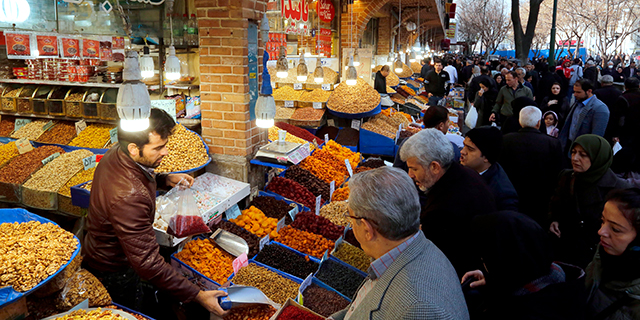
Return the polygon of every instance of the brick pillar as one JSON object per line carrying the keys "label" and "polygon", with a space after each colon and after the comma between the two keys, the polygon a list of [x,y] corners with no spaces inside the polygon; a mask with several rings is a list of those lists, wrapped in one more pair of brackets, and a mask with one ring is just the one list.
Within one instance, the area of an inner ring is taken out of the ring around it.
{"label": "brick pillar", "polygon": [[379,19],[378,37],[377,44],[377,55],[387,55],[390,50],[391,50],[390,46],[391,22],[391,17],[385,17]]}
{"label": "brick pillar", "polygon": [[[202,130],[202,135],[210,150],[212,161],[207,170],[225,176],[257,185],[263,177],[260,173],[261,168],[252,168],[248,162],[253,156],[259,145],[266,140],[266,130],[257,128],[254,121],[250,120],[250,89],[248,52],[249,52],[248,28],[251,21],[257,23],[266,8],[266,0],[245,0],[241,1],[223,0],[195,0],[199,27]],[[258,78],[261,71],[262,46],[258,43]],[[250,170],[257,170],[256,174],[250,174]]]}

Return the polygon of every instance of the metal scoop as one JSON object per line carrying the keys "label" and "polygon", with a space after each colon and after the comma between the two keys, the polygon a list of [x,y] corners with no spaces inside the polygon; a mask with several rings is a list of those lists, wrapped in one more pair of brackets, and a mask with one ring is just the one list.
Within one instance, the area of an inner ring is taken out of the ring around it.
{"label": "metal scoop", "polygon": [[217,289],[228,293],[226,297],[219,298],[219,304],[223,310],[228,310],[234,307],[246,304],[266,304],[271,305],[278,310],[281,306],[269,299],[262,291],[257,288],[248,286],[233,285],[233,286],[225,288],[221,288]]}
{"label": "metal scoop", "polygon": [[214,242],[223,249],[234,256],[237,257],[244,253],[248,255],[249,251],[248,245],[244,239],[230,232],[221,229],[217,229],[210,237],[210,240]]}

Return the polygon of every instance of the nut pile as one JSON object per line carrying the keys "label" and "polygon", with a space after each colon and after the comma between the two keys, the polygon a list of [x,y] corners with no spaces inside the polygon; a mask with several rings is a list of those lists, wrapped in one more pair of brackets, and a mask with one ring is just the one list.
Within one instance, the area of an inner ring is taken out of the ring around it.
{"label": "nut pile", "polygon": [[350,190],[348,186],[345,186],[334,191],[332,199],[332,201],[344,201],[348,199],[349,197]]}
{"label": "nut pile", "polygon": [[110,141],[110,130],[113,129],[113,126],[102,124],[91,124],[85,129],[75,138],[69,143],[70,146],[74,146],[88,148],[94,148],[96,149],[103,148],[108,141]]}
{"label": "nut pile", "polygon": [[230,313],[224,316],[224,320],[268,320],[276,313],[276,309],[269,305],[251,305],[253,306],[241,307],[235,307],[230,310]]}
{"label": "nut pile", "polygon": [[48,130],[43,133],[37,140],[37,142],[45,143],[58,144],[67,144],[71,141],[76,137],[76,130],[74,124],[64,123],[58,123]]}
{"label": "nut pile", "polygon": [[[129,312],[128,311],[129,315],[133,316],[137,320],[149,320],[149,319],[142,316],[141,315]],[[104,307],[106,308],[113,309],[122,311],[126,312],[128,312],[114,305],[108,305]]]}
{"label": "nut pile", "polygon": [[[394,70],[390,70],[389,74],[386,78],[386,82],[387,86],[395,86],[399,85],[400,81],[399,77],[392,71]],[[373,73],[378,73],[376,72],[380,71],[383,66],[382,65],[378,65],[377,67],[373,69]],[[388,87],[387,92],[391,94]]]}
{"label": "nut pile", "polygon": [[331,251],[335,244],[334,242],[325,238],[320,235],[300,230],[289,226],[287,226],[279,231],[279,237],[276,241],[303,253],[308,254],[319,259],[321,258],[326,250]]}
{"label": "nut pile", "polygon": [[334,241],[338,239],[343,234],[344,230],[344,226],[338,226],[334,224],[329,220],[323,217],[311,212],[302,212],[298,214],[297,213],[295,221],[290,225],[295,228],[300,230],[309,232],[320,235],[326,238]]}
{"label": "nut pile", "polygon": [[275,90],[272,95],[274,99],[274,100],[283,101],[298,101],[300,98],[303,92],[302,90],[296,90],[291,86],[284,86]]}
{"label": "nut pile", "polygon": [[85,269],[81,269],[74,274],[67,282],[64,289],[59,295],[58,304],[57,306],[59,310],[67,310],[77,305],[88,298],[90,307],[103,306],[112,302],[111,297],[104,286],[95,276]]}
{"label": "nut pile", "polygon": [[163,158],[161,164],[155,171],[158,173],[164,173],[188,170],[202,166],[210,159],[204,146],[202,139],[196,133],[186,129],[183,125],[177,124],[174,128],[172,134],[169,136],[167,145],[168,155]]}
{"label": "nut pile", "polygon": [[292,120],[305,121],[305,120],[310,121],[316,121],[320,120],[324,116],[325,110],[323,109],[316,109],[312,107],[300,107],[302,108],[297,108],[291,117]]}
{"label": "nut pile", "polygon": [[327,201],[329,198],[329,184],[322,180],[317,177],[310,172],[304,169],[297,165],[295,165],[288,168],[285,172],[285,178],[289,179],[298,183],[311,192],[315,196],[321,195],[323,201]]}
{"label": "nut pile", "polygon": [[412,68],[407,65],[404,63],[402,63],[402,69],[404,70],[396,75],[401,78],[406,78],[412,76],[414,72],[413,72]]}
{"label": "nut pile", "polygon": [[298,183],[289,179],[284,178],[280,177],[274,177],[271,181],[267,186],[267,190],[299,203],[309,208],[315,208],[315,196],[308,190],[302,186]]}
{"label": "nut pile", "polygon": [[245,240],[248,244],[249,250],[248,258],[254,257],[259,251],[259,243],[260,239],[255,235],[241,227],[240,227],[233,223],[225,220],[223,220],[213,228],[212,228],[214,232],[216,227],[217,228],[227,231],[239,236]]}
{"label": "nut pile", "polygon": [[278,236],[276,229],[278,220],[274,218],[269,218],[261,211],[255,207],[251,206],[249,209],[243,210],[241,215],[234,219],[228,220],[254,234],[260,238],[262,238],[268,235],[272,238],[277,238]]}
{"label": "nut pile", "polygon": [[279,304],[283,304],[289,298],[294,299],[297,295],[299,285],[293,281],[285,278],[265,268],[250,263],[249,265],[240,269],[231,280],[235,284],[258,287],[268,298]]}
{"label": "nut pile", "polygon": [[348,212],[347,205],[347,201],[334,201],[322,207],[320,211],[320,216],[324,217],[336,225],[346,227],[349,225],[349,219],[344,215]]}
{"label": "nut pile", "polygon": [[2,96],[5,97],[18,97],[18,95],[20,91],[21,88],[16,88],[18,89],[13,89],[9,91],[8,91]]}
{"label": "nut pile", "polygon": [[48,121],[38,120],[37,121],[33,121],[25,125],[17,131],[12,134],[11,138],[19,139],[24,138],[35,141],[44,131],[42,127],[48,123]]}
{"label": "nut pile", "polygon": [[418,62],[411,62],[411,66],[410,66],[414,74],[415,73],[421,73],[422,67],[422,65]]}
{"label": "nut pile", "polygon": [[0,145],[0,167],[8,162],[13,158],[19,155],[17,148],[14,141],[12,141],[8,143],[3,145]]}
{"label": "nut pile", "polygon": [[361,166],[355,169],[357,170],[354,171],[354,175],[355,174],[367,171],[374,169],[373,168],[362,166]]}
{"label": "nut pile", "polygon": [[66,103],[66,114],[69,116],[74,116],[78,117],[83,115],[83,111],[82,108],[81,103],[83,100],[84,92],[79,92],[77,93],[73,93],[71,94],[65,99]]}
{"label": "nut pile", "polygon": [[351,265],[364,272],[367,272],[369,267],[371,263],[371,259],[363,250],[343,241],[340,245],[339,243],[337,250],[331,255]]}
{"label": "nut pile", "polygon": [[383,120],[377,119],[373,119],[361,125],[363,129],[377,133],[391,139],[395,139],[397,128],[395,129]]}
{"label": "nut pile", "polygon": [[213,245],[209,239],[197,239],[187,243],[181,251],[175,254],[176,258],[193,268],[208,278],[220,284],[224,284],[233,272],[232,264],[234,259],[230,254],[219,248]]}
{"label": "nut pile", "polygon": [[4,167],[0,168],[0,195],[4,197],[4,201],[13,202],[18,202],[19,185],[29,178],[32,173],[42,167],[42,160],[55,153],[64,153],[64,150],[59,147],[53,146],[43,146],[18,156],[13,159]]}
{"label": "nut pile", "polygon": [[92,181],[96,168],[96,167],[86,170],[82,170],[76,174],[62,187],[58,191],[59,194],[69,197],[71,197],[70,188],[88,181]]}
{"label": "nut pile", "polygon": [[357,84],[352,86],[342,83],[338,85],[331,95],[327,103],[328,108],[338,112],[354,114],[368,112],[377,107],[380,103],[381,98],[379,93],[370,85],[359,77]]}
{"label": "nut pile", "polygon": [[359,138],[359,134],[360,134],[359,130],[354,129],[350,127],[349,127],[341,130],[340,130],[339,134],[336,139],[336,143],[346,146],[358,146]]}
{"label": "nut pile", "polygon": [[305,92],[301,95],[300,100],[300,101],[309,102],[326,102],[329,98],[331,94],[331,91],[327,91],[320,89],[313,89],[315,90]]}
{"label": "nut pile", "polygon": [[274,218],[279,220],[285,217],[285,223],[288,224],[291,222],[291,217],[288,213],[294,208],[282,200],[278,200],[272,197],[266,196],[258,196],[253,199],[250,205],[255,207],[261,210],[267,217]]}
{"label": "nut pile", "polygon": [[290,250],[276,244],[271,244],[264,247],[260,253],[254,258],[254,260],[262,263],[281,271],[299,278],[304,279],[310,274],[315,273],[319,266],[316,262],[310,261],[308,256],[301,256]]}
{"label": "nut pile", "polygon": [[[322,67],[324,76],[322,84],[332,84],[336,83],[338,78],[338,74],[330,68],[326,67]],[[317,85],[319,84],[315,82],[315,80],[313,76],[308,76],[306,83],[308,84]]]}
{"label": "nut pile", "polygon": [[296,109],[295,108],[279,107],[277,105],[276,110],[276,112],[275,119],[279,119],[284,120],[290,119],[291,117],[294,113]]}
{"label": "nut pile", "polygon": [[118,314],[114,313],[110,310],[98,308],[94,310],[88,311],[84,309],[77,310],[61,317],[56,318],[53,320],[91,320],[95,319],[106,320],[124,320],[124,318]]}
{"label": "nut pile", "polygon": [[36,221],[20,223],[6,223],[0,224],[0,247],[0,287],[11,286],[18,292],[25,292],[31,289],[44,279],[58,271],[60,267],[67,263],[78,246],[78,242],[71,233],[66,231],[54,224],[50,223],[42,224]]}
{"label": "nut pile", "polygon": [[0,120],[0,136],[4,137],[8,137],[13,131],[15,126],[15,120],[13,119],[4,119],[4,116],[1,122]]}
{"label": "nut pile", "polygon": [[324,261],[317,274],[316,275],[317,278],[326,284],[335,289],[339,292],[348,297],[354,297],[355,294],[361,283],[366,278],[357,272],[342,264],[333,260],[329,259]]}
{"label": "nut pile", "polygon": [[303,293],[304,301],[304,306],[317,313],[327,317],[331,316],[332,314],[345,308],[349,305],[349,301],[345,299],[337,293],[318,286],[313,283],[307,287]]}

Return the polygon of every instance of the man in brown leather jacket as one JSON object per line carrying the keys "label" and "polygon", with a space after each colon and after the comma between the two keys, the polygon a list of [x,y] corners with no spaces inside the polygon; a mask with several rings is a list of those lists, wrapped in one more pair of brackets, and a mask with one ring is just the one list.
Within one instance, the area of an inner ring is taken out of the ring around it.
{"label": "man in brown leather jacket", "polygon": [[155,108],[151,109],[149,129],[137,132],[127,132],[118,127],[118,145],[110,149],[101,160],[95,172],[92,188],[89,211],[86,222],[87,233],[83,247],[84,261],[83,265],[103,282],[114,301],[135,309],[140,309],[139,284],[141,278],[147,280],[156,287],[170,294],[182,302],[196,301],[212,313],[224,314],[218,303],[218,297],[226,294],[220,291],[203,291],[173,269],[159,253],[159,247],[152,225],[155,212],[156,187],[173,187],[183,179],[192,185],[194,178],[185,174],[155,174],[154,170],[168,153],[166,146],[168,137],[175,124],[173,120],[166,112]]}

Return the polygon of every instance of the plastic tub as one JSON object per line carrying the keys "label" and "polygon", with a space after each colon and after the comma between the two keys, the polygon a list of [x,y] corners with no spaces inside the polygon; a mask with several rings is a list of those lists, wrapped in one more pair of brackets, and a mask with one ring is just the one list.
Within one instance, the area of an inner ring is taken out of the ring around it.
{"label": "plastic tub", "polygon": [[50,115],[59,116],[64,116],[66,115],[65,111],[65,107],[64,100],[67,96],[68,92],[70,91],[70,87],[57,87],[51,91],[46,102],[46,107]]}

